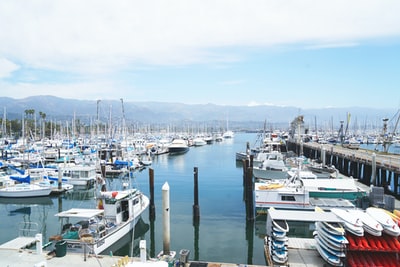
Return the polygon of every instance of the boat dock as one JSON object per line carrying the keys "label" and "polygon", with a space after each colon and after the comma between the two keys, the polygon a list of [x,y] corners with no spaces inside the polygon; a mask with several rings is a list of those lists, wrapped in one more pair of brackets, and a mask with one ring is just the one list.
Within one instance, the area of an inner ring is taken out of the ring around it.
{"label": "boat dock", "polygon": [[[63,257],[56,257],[48,256],[45,254],[38,254],[34,251],[28,250],[20,250],[18,251],[6,249],[0,249],[0,263],[2,266],[23,267],[29,266],[36,267],[69,267],[74,266],[97,267],[124,267],[121,263],[124,257],[101,255],[96,257],[92,256],[87,256],[85,261],[83,254],[70,253]],[[313,239],[291,239],[289,247],[289,260],[288,264],[292,267],[320,267],[326,264],[313,246]],[[272,264],[264,265],[254,265],[230,263],[210,262],[200,261],[202,262],[190,261],[184,265],[190,267],[255,267],[276,266]],[[128,261],[140,263],[140,258],[130,258]]]}
{"label": "boat dock", "polygon": [[307,211],[299,210],[286,210],[270,209],[272,210],[268,210],[267,219],[267,228],[268,226],[268,221],[275,220],[299,221],[310,222],[324,221],[331,222],[340,222],[341,220],[334,214],[330,212]]}
{"label": "boat dock", "polygon": [[0,245],[0,250],[7,249],[13,250],[17,250],[27,248],[33,246],[36,242],[36,238],[34,237],[25,237],[21,236],[14,239]]}
{"label": "boat dock", "polygon": [[[29,266],[32,267],[69,267],[74,266],[97,267],[101,266],[104,267],[121,267],[126,266],[126,259],[129,262],[133,262],[139,264],[136,266],[145,266],[138,257],[131,258],[116,256],[101,255],[95,256],[85,256],[81,253],[69,253],[62,257],[50,256],[44,253],[39,254],[32,250],[27,250],[23,249],[19,250],[4,248],[0,248],[0,266],[25,267]],[[182,266],[189,267],[261,267],[265,267],[265,265],[258,265],[236,264],[230,263],[208,262],[203,261],[199,262],[195,261],[189,261]],[[151,263],[159,260],[147,260],[147,265],[151,267]]]}

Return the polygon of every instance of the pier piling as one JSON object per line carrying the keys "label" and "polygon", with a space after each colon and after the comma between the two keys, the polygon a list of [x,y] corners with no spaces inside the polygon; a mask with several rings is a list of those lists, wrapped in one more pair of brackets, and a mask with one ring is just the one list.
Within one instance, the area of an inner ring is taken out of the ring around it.
{"label": "pier piling", "polygon": [[198,167],[194,167],[194,197],[193,214],[193,221],[194,223],[198,223],[200,218],[199,202],[198,195]]}
{"label": "pier piling", "polygon": [[372,155],[372,163],[371,178],[371,184],[375,185],[376,177],[376,155],[374,152]]}
{"label": "pier piling", "polygon": [[247,220],[253,220],[254,218],[254,208],[253,189],[253,177],[252,168],[250,167],[248,167],[246,173],[245,192],[246,213],[246,215]]}
{"label": "pier piling", "polygon": [[149,214],[149,218],[152,222],[152,220],[155,220],[155,212],[154,195],[154,170],[151,168],[149,168],[149,178],[150,196]]}

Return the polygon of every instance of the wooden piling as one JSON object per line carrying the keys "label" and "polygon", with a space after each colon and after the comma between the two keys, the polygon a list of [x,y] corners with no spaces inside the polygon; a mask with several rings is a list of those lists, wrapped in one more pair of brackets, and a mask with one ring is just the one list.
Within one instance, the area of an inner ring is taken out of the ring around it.
{"label": "wooden piling", "polygon": [[370,180],[371,178],[371,184],[376,185],[375,183],[377,175],[375,174],[377,174],[376,169],[376,155],[374,152],[372,155],[372,162],[371,167],[372,165],[371,175]]}
{"label": "wooden piling", "polygon": [[154,195],[154,170],[151,168],[149,168],[149,177],[150,195],[149,212],[149,217],[150,221],[151,221],[155,220],[155,212]]}
{"label": "wooden piling", "polygon": [[249,159],[244,159],[242,160],[243,176],[243,185],[244,187],[246,183],[247,169],[249,165]]}
{"label": "wooden piling", "polygon": [[200,217],[199,203],[198,196],[198,167],[194,167],[194,197],[193,214],[193,221],[194,223],[199,221]]}
{"label": "wooden piling", "polygon": [[246,219],[249,220],[254,220],[254,208],[253,189],[253,177],[252,168],[250,167],[248,167],[246,174],[245,196],[246,200]]}

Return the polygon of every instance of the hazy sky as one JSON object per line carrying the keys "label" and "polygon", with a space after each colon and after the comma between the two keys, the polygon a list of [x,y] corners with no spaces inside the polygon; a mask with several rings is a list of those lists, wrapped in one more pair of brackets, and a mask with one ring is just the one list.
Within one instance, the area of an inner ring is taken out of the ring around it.
{"label": "hazy sky", "polygon": [[155,101],[194,104],[245,105],[268,104],[306,108],[361,106],[383,108],[400,108],[400,1],[340,0],[331,1],[311,0],[259,0],[223,0],[179,0],[135,0],[115,1],[93,0],[12,0],[0,0],[0,96],[19,98],[35,95],[52,95],[61,97],[92,100],[107,99],[130,101]]}

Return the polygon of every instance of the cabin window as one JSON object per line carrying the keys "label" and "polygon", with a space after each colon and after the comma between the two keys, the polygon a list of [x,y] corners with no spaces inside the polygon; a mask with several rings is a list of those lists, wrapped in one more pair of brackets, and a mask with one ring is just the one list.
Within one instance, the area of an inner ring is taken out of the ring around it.
{"label": "cabin window", "polygon": [[290,195],[282,195],[281,198],[282,201],[295,201],[295,197]]}

